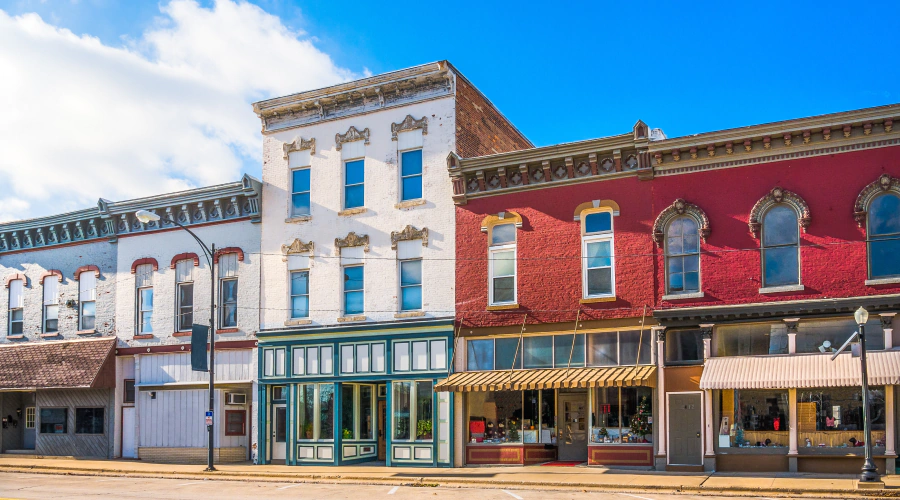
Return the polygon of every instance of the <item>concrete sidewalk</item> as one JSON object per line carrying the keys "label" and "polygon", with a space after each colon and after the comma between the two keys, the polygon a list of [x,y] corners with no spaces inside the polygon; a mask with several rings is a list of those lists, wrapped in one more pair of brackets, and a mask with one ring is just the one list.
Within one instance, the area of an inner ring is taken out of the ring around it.
{"label": "concrete sidewalk", "polygon": [[886,489],[878,491],[857,490],[855,475],[787,474],[688,473],[616,470],[594,467],[559,467],[521,466],[442,469],[426,468],[401,468],[378,466],[344,466],[340,467],[227,464],[217,466],[218,472],[207,473],[202,465],[159,464],[133,460],[86,460],[67,458],[12,457],[0,455],[0,472],[31,472],[85,475],[198,478],[292,482],[410,485],[456,487],[528,488],[533,489],[620,491],[624,492],[689,493],[728,495],[807,496],[845,498],[851,496],[900,497],[900,476],[885,476]]}

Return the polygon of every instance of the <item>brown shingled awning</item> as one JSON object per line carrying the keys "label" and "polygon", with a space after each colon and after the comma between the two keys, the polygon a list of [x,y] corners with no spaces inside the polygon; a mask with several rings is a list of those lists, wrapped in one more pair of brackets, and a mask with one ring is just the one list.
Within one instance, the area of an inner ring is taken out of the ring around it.
{"label": "brown shingled awning", "polygon": [[115,380],[115,363],[113,350],[116,344],[116,338],[112,337],[67,341],[51,341],[0,346],[0,391],[13,391],[58,388],[113,388]]}
{"label": "brown shingled awning", "polygon": [[583,388],[629,386],[637,386],[656,387],[656,366],[617,366],[616,367],[526,370],[463,372],[451,374],[448,378],[435,385],[435,392],[456,392],[545,389],[558,388]]}

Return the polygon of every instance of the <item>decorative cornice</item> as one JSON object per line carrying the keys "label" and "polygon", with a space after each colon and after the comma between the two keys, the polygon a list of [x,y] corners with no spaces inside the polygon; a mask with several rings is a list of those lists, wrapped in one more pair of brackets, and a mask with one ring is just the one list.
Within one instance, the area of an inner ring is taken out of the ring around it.
{"label": "decorative cornice", "polygon": [[893,177],[888,174],[882,174],[877,180],[867,185],[858,195],[854,208],[854,217],[859,227],[865,227],[866,223],[868,207],[872,200],[877,196],[884,193],[892,192],[900,196],[900,179]]}
{"label": "decorative cornice", "polygon": [[652,231],[652,237],[658,247],[662,247],[665,235],[665,229],[670,222],[677,217],[684,215],[688,216],[695,220],[698,225],[700,239],[701,238],[705,243],[710,233],[710,229],[709,220],[705,212],[701,208],[694,204],[688,202],[680,198],[675,200],[672,204],[661,212],[657,217],[654,223]]}
{"label": "decorative cornice", "polygon": [[171,261],[170,269],[176,269],[177,262],[184,260],[192,259],[194,267],[199,266],[199,256],[195,253],[181,253],[174,256]]}
{"label": "decorative cornice", "polygon": [[232,253],[236,253],[238,255],[237,260],[243,263],[244,259],[244,253],[242,249],[238,247],[226,247],[219,249],[217,249],[213,259],[213,262],[217,264],[219,260],[220,256]]}
{"label": "decorative cornice", "polygon": [[419,129],[422,129],[422,134],[427,136],[427,117],[425,116],[417,120],[412,117],[412,115],[407,115],[405,119],[399,123],[391,123],[392,141],[398,141],[398,133],[408,131]]}
{"label": "decorative cornice", "polygon": [[369,235],[358,235],[354,232],[350,232],[345,238],[335,238],[335,246],[339,254],[342,248],[362,246],[364,247],[364,252],[369,252]]}
{"label": "decorative cornice", "polygon": [[420,239],[422,240],[422,247],[428,247],[428,228],[422,228],[420,231],[411,225],[407,225],[402,231],[391,231],[391,249],[396,250],[399,242]]}
{"label": "decorative cornice", "polygon": [[281,245],[282,253],[285,255],[301,254],[306,253],[313,254],[314,250],[314,242],[310,241],[304,244],[300,239],[295,239],[290,245]]}
{"label": "decorative cornice", "polygon": [[336,148],[339,152],[342,148],[342,145],[345,143],[364,140],[364,144],[369,145],[369,140],[370,132],[368,128],[366,128],[361,132],[354,127],[356,126],[351,126],[345,134],[337,133],[335,136]]}
{"label": "decorative cornice", "polygon": [[758,234],[761,226],[761,217],[766,210],[772,206],[780,203],[784,203],[792,207],[798,213],[798,224],[804,234],[811,221],[810,211],[807,204],[801,197],[794,193],[776,186],[765,196],[758,201],[751,210],[748,223],[750,231],[754,238],[759,238]]}
{"label": "decorative cornice", "polygon": [[291,152],[307,150],[311,151],[310,155],[315,155],[316,149],[316,139],[314,138],[307,140],[299,136],[297,136],[292,142],[284,143],[283,146],[283,157],[287,160]]}
{"label": "decorative cornice", "polygon": [[146,257],[148,258],[144,258],[138,259],[133,262],[131,266],[131,274],[135,274],[138,266],[143,265],[151,265],[153,271],[158,271],[159,266],[158,261],[154,258]]}

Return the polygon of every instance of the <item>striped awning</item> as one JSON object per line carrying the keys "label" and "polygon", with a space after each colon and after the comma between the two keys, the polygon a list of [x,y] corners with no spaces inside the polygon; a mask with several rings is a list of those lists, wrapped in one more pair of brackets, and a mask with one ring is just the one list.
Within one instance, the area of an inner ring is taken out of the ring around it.
{"label": "striped awning", "polygon": [[[772,389],[861,386],[861,376],[860,358],[854,357],[849,352],[842,354],[832,362],[830,354],[814,354],[738,357],[712,357],[705,362],[700,382],[700,389]],[[869,351],[867,357],[868,381],[870,385],[893,385],[900,384],[900,351]]]}
{"label": "striped awning", "polygon": [[617,366],[617,367],[525,370],[462,372],[452,374],[447,378],[436,385],[435,390],[439,392],[460,392],[483,391],[546,389],[557,388],[581,388],[631,386],[656,387],[656,366]]}

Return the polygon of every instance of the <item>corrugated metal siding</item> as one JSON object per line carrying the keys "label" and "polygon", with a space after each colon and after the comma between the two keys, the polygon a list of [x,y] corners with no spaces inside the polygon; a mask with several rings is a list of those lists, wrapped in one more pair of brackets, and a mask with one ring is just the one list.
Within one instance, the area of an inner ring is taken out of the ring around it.
{"label": "corrugated metal siding", "polygon": [[[700,389],[771,389],[861,386],[861,373],[860,360],[845,352],[832,362],[830,354],[813,354],[745,357],[714,357],[706,361],[700,383]],[[893,385],[900,384],[900,351],[871,351],[867,356],[870,385]]]}

